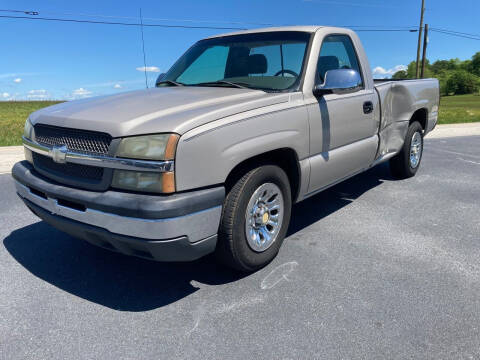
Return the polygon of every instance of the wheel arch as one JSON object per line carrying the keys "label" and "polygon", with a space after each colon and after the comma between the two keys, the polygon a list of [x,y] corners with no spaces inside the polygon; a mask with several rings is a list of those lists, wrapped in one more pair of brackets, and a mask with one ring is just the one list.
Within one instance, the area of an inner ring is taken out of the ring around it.
{"label": "wheel arch", "polygon": [[276,165],[283,169],[287,175],[290,183],[292,198],[292,202],[295,202],[299,194],[301,179],[301,171],[298,156],[295,150],[291,148],[284,147],[259,154],[244,160],[234,166],[228,174],[224,182],[227,192],[233,187],[235,183],[243,174],[256,167],[268,164]]}
{"label": "wheel arch", "polygon": [[427,130],[428,118],[428,112],[427,108],[418,108],[412,115],[410,119],[409,124],[410,124],[416,121],[419,122],[425,132],[426,128]]}

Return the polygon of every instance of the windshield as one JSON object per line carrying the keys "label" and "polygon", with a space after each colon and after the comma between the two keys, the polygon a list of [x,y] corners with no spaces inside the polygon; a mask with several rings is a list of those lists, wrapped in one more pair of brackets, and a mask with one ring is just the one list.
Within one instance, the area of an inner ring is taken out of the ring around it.
{"label": "windshield", "polygon": [[244,87],[269,91],[281,91],[297,87],[301,78],[310,35],[309,33],[288,31],[289,32],[272,32],[235,35],[202,40],[191,47],[173,66],[163,78],[159,86],[187,85],[194,86],[221,86]]}

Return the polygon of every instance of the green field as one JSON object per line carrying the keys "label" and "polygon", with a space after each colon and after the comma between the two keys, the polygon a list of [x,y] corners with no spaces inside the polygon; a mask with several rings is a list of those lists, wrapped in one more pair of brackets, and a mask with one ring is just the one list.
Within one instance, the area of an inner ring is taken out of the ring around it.
{"label": "green field", "polygon": [[[58,103],[58,101],[9,101],[7,102],[0,102],[0,146],[20,145],[25,120],[30,113],[41,108]],[[442,97],[440,106],[439,119],[440,124],[472,122],[480,122],[480,95],[459,95],[453,96]]]}
{"label": "green field", "polygon": [[26,119],[30,113],[44,107],[58,103],[58,101],[8,101],[4,102],[0,102],[0,146],[21,145],[21,137]]}
{"label": "green field", "polygon": [[463,123],[470,122],[480,122],[480,95],[457,95],[453,96],[441,97],[439,116],[439,124]]}

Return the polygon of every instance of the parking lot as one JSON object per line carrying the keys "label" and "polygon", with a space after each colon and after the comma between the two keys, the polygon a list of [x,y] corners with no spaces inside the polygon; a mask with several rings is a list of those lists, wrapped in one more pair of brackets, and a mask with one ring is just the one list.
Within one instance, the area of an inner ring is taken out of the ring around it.
{"label": "parking lot", "polygon": [[251,275],[235,274],[215,264],[211,256],[193,263],[177,264],[157,263],[112,253],[68,236],[50,227],[31,214],[16,196],[10,174],[0,175],[0,240],[0,359],[162,359],[185,358],[208,359],[290,359],[313,358],[323,359],[356,358],[373,359],[480,358],[480,136],[464,137],[426,139],[422,165],[416,177],[401,181],[391,179],[387,163],[359,175],[295,206],[288,237],[278,257],[267,267]]}

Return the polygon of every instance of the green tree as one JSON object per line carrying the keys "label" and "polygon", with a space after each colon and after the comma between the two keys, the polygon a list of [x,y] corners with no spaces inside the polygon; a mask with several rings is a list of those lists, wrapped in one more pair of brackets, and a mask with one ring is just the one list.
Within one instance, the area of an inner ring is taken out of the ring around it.
{"label": "green tree", "polygon": [[454,70],[448,78],[445,85],[445,90],[446,94],[453,94],[457,95],[462,94],[469,94],[478,92],[480,88],[480,78],[475,75],[464,70]]}
{"label": "green tree", "polygon": [[[417,62],[413,61],[409,63],[409,64],[406,71],[399,71],[395,73],[392,77],[398,79],[402,78],[407,79],[415,79],[416,71],[416,63]],[[427,58],[427,60],[426,61],[424,75],[425,78],[431,77],[434,75],[431,69],[431,66]]]}
{"label": "green tree", "polygon": [[440,90],[440,94],[441,96],[445,96],[448,95],[447,82],[450,76],[450,72],[446,70],[444,70],[437,73],[433,76],[438,79],[439,83]]}
{"label": "green tree", "polygon": [[443,60],[438,60],[436,61],[431,65],[431,69],[434,74],[438,74],[442,71],[447,71],[456,70],[460,68],[462,64],[462,62],[460,59],[456,58],[457,59]]}
{"label": "green tree", "polygon": [[407,68],[407,70],[401,70],[396,72],[392,77],[392,78],[397,79],[411,79],[415,78],[415,74],[416,68],[415,61],[411,61],[413,62],[410,62]]}
{"label": "green tree", "polygon": [[398,71],[394,74],[392,76],[393,79],[407,79],[408,77],[407,71],[403,70],[399,70],[401,71]]}
{"label": "green tree", "polygon": [[469,68],[468,70],[472,73],[478,76],[480,76],[480,52],[478,52],[472,56],[472,60],[469,63]]}
{"label": "green tree", "polygon": [[413,61],[409,63],[407,70],[407,78],[412,79],[414,79],[416,74],[416,63],[417,62]]}
{"label": "green tree", "polygon": [[[473,55],[471,60],[467,60],[463,61],[457,58],[446,60],[437,60],[431,65],[427,59],[424,77],[433,77],[439,79],[440,91],[442,96],[453,94],[466,94],[478,92],[480,88],[480,51]],[[392,77],[394,79],[414,79],[416,72],[416,63],[413,61],[408,64],[407,69],[396,72]]]}

